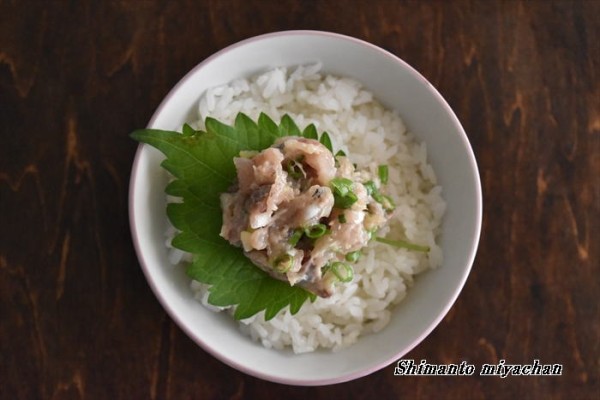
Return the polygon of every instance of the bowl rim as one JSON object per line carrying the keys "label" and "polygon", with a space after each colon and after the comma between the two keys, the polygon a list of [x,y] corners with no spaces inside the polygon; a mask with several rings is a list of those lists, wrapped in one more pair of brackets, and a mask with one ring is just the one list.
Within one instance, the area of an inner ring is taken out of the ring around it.
{"label": "bowl rim", "polygon": [[464,286],[472,268],[481,236],[483,206],[481,180],[475,156],[465,131],[453,110],[435,87],[418,71],[396,55],[380,47],[361,39],[334,32],[315,30],[286,30],[257,35],[231,44],[211,55],[196,65],[188,72],[172,87],[156,109],[148,123],[147,128],[153,127],[163,110],[183,85],[198,71],[222,55],[250,43],[283,36],[319,36],[348,41],[374,50],[398,63],[415,78],[425,83],[432,94],[450,117],[457,130],[467,152],[469,165],[473,170],[475,178],[473,182],[476,195],[475,204],[475,233],[468,254],[465,258],[467,262],[458,284],[442,310],[422,333],[400,351],[370,367],[361,369],[332,378],[318,379],[283,378],[247,367],[243,364],[220,353],[207,344],[204,340],[189,329],[162,295],[150,272],[145,256],[141,250],[140,237],[135,221],[134,200],[142,151],[145,145],[141,143],[137,147],[131,172],[128,194],[128,208],[130,229],[136,254],[146,280],[155,296],[163,308],[180,329],[205,351],[224,363],[246,374],[268,381],[290,385],[307,386],[329,385],[351,381],[371,374],[391,364],[411,351],[427,337],[439,324],[452,308]]}

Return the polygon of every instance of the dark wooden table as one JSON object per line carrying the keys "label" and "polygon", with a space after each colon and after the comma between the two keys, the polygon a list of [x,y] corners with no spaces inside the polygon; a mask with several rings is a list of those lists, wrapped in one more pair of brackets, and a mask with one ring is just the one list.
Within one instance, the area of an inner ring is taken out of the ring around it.
{"label": "dark wooden table", "polygon": [[[57,399],[312,398],[316,399],[349,398],[600,398],[600,230],[600,1],[477,2],[313,1],[216,0],[212,1],[20,1],[0,0],[0,399]],[[484,221],[479,251],[469,280],[455,305],[437,329],[405,358],[440,363],[518,363],[561,363],[565,368],[559,377],[394,377],[393,365],[350,383],[317,388],[290,387],[255,379],[224,365],[197,346],[167,316],[148,287],[132,248],[127,209],[129,176],[136,145],[127,135],[135,128],[145,126],[163,96],[193,66],[221,48],[257,34],[286,29],[330,30],[364,39],[393,52],[415,67],[439,89],[461,119],[479,162],[484,195]]]}

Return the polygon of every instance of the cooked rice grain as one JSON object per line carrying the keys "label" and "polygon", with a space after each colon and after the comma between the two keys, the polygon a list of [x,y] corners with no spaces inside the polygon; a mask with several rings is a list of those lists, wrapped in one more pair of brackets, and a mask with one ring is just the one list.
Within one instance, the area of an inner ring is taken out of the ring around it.
{"label": "cooked rice grain", "polygon": [[[256,120],[262,111],[277,122],[287,112],[301,129],[313,122],[320,132],[327,131],[330,135],[335,149],[343,149],[360,168],[375,168],[379,164],[387,164],[389,168],[388,191],[397,206],[390,224],[379,235],[395,238],[405,238],[409,241],[430,246],[428,254],[400,249],[373,241],[363,252],[363,256],[354,267],[355,277],[352,283],[337,286],[336,294],[329,298],[318,298],[314,303],[306,302],[296,315],[291,315],[287,308],[270,321],[264,321],[264,312],[240,322],[241,331],[268,348],[283,349],[290,346],[296,353],[311,352],[323,347],[337,350],[355,343],[361,335],[380,331],[388,324],[392,315],[390,310],[406,296],[407,287],[411,286],[415,275],[427,269],[439,266],[442,262],[442,249],[435,243],[446,207],[432,167],[427,162],[426,144],[417,142],[396,113],[385,109],[360,83],[350,79],[321,73],[321,64],[314,64],[293,69],[277,68],[250,79],[240,79],[219,87],[208,89],[200,99],[198,128],[204,129],[203,121],[209,116],[231,125],[240,111]],[[197,299],[214,312],[223,310],[207,304],[207,286],[193,281],[191,287]],[[173,249],[170,260],[174,263],[187,260],[189,256]]]}

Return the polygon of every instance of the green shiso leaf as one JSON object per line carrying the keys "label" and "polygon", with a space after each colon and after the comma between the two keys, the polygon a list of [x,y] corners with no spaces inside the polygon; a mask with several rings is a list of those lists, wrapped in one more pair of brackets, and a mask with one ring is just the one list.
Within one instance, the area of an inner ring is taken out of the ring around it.
{"label": "green shiso leaf", "polygon": [[320,143],[324,145],[329,151],[333,153],[333,148],[331,140],[327,132],[323,132],[320,138]]}
{"label": "green shiso leaf", "polygon": [[185,136],[190,136],[197,132],[188,124],[187,123],[183,125],[182,130],[182,134]]}
{"label": "green shiso leaf", "polygon": [[273,137],[277,137],[280,135],[279,128],[275,122],[267,115],[264,113],[260,113],[258,120],[258,126],[261,131]]}
{"label": "green shiso leaf", "polygon": [[302,137],[303,136],[306,138],[317,140],[318,140],[318,134],[316,128],[314,124],[311,124],[307,126],[302,133]]}
{"label": "green shiso leaf", "polygon": [[285,114],[281,119],[280,126],[280,136],[303,136],[300,130],[292,119],[289,115]]}
{"label": "green shiso leaf", "polygon": [[206,132],[196,130],[185,124],[181,132],[150,129],[135,130],[131,135],[134,140],[151,145],[165,154],[166,158],[161,165],[174,176],[174,180],[164,189],[167,194],[182,198],[183,202],[167,204],[167,215],[172,224],[180,231],[171,242],[174,247],[194,254],[194,260],[186,272],[191,278],[210,285],[208,302],[216,306],[236,306],[234,318],[244,319],[264,310],[266,320],[271,319],[282,309],[289,306],[292,314],[296,313],[307,299],[315,300],[315,296],[301,288],[273,278],[253,264],[243,253],[242,249],[232,246],[219,235],[222,223],[222,212],[220,206],[220,194],[226,191],[235,180],[236,172],[233,160],[243,149],[260,151],[272,145],[279,137],[292,135],[316,138],[316,128],[309,126],[302,132],[288,115],[283,116],[279,126],[264,113],[259,116],[257,123],[241,112],[237,116],[233,126],[226,125],[212,118],[205,119]]}

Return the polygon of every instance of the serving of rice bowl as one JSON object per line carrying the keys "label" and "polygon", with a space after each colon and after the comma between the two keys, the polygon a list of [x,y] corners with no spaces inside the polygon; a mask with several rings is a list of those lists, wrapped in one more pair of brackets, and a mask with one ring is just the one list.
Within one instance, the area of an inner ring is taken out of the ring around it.
{"label": "serving of rice bowl", "polygon": [[[164,101],[148,126],[179,131],[184,122],[201,131],[208,116],[231,126],[240,112],[257,121],[262,112],[278,123],[287,113],[301,130],[313,123],[319,132],[327,132],[335,149],[340,149],[359,169],[372,170],[378,165],[386,165],[387,194],[395,205],[390,221],[376,235],[420,244],[428,251],[414,251],[371,240],[354,266],[352,281],[338,286],[332,296],[305,302],[295,315],[287,307],[266,321],[264,311],[236,322],[230,314],[235,307],[216,307],[208,302],[210,285],[189,279],[183,271],[193,255],[172,247],[171,240],[177,232],[166,219],[164,204],[181,200],[163,194],[170,177],[159,167],[162,156],[146,146],[139,149],[132,176],[130,208],[134,241],[148,281],[169,314],[199,344],[226,363],[253,375],[279,382],[310,385],[339,382],[362,376],[393,362],[421,341],[445,315],[465,282],[474,256],[481,222],[481,195],[476,165],[462,128],[442,98],[418,73],[393,56],[369,44],[335,34],[312,32],[285,32],[247,40],[212,57],[188,74]],[[239,62],[250,54],[262,54],[262,59],[241,66]],[[294,42],[303,44],[298,53],[287,50]],[[339,57],[331,56],[332,45],[336,47]],[[382,83],[382,76],[390,78],[389,85]],[[451,230],[462,237],[452,238]]]}

